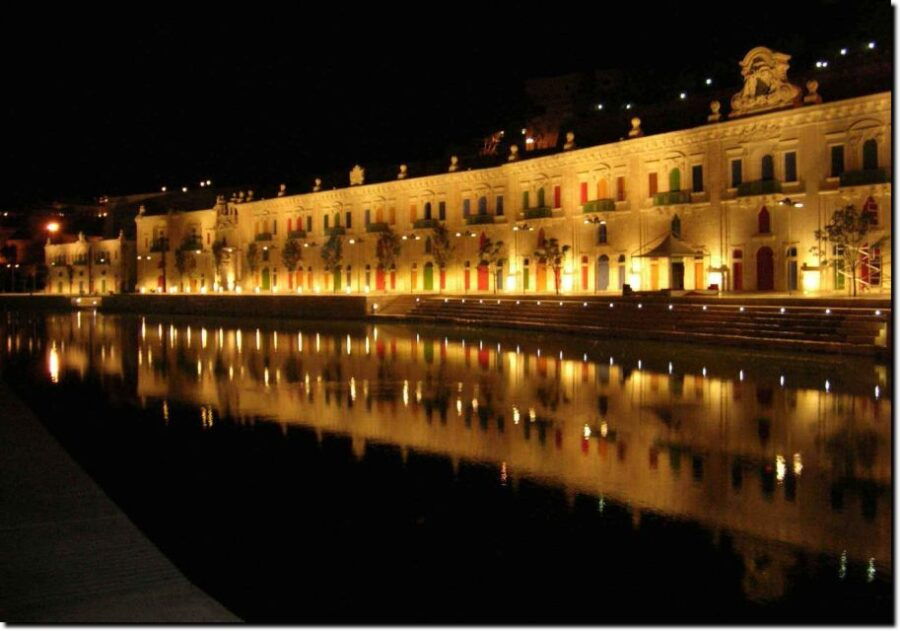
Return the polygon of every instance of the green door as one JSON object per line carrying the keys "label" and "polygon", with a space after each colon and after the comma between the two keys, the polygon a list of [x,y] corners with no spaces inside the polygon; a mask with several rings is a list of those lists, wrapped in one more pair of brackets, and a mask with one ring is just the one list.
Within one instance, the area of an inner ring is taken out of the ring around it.
{"label": "green door", "polygon": [[335,292],[340,291],[341,287],[341,276],[340,269],[336,268],[333,272],[333,288]]}
{"label": "green door", "polygon": [[433,291],[433,266],[431,263],[427,263],[424,268],[424,291]]}
{"label": "green door", "polygon": [[525,266],[523,272],[523,288],[525,291],[529,290],[530,280],[530,270],[528,266]]}
{"label": "green door", "polygon": [[262,290],[270,290],[270,273],[268,268],[264,268],[262,274]]}

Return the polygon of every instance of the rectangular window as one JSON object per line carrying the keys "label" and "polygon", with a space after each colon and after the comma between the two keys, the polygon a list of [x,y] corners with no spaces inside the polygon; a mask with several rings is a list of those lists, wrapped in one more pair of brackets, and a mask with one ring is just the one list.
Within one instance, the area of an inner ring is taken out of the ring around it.
{"label": "rectangular window", "polygon": [[554,208],[561,208],[561,186],[554,186]]}
{"label": "rectangular window", "polygon": [[657,173],[649,173],[649,180],[648,184],[649,188],[649,196],[653,196],[657,194],[658,190],[658,180]]}
{"label": "rectangular window", "polygon": [[415,222],[417,218],[417,211],[416,204],[412,203],[414,204],[410,204],[409,213],[409,219],[411,223]]}
{"label": "rectangular window", "polygon": [[310,215],[306,217],[307,221],[307,232],[311,233],[312,231],[312,216]]}
{"label": "rectangular window", "polygon": [[346,223],[345,225],[347,229],[351,229],[352,227],[352,211],[346,211],[345,215],[346,219]]}
{"label": "rectangular window", "polygon": [[692,191],[698,193],[703,192],[704,188],[703,177],[703,170],[702,165],[694,165],[692,168]]}
{"label": "rectangular window", "polygon": [[444,201],[440,201],[438,211],[439,209],[439,217],[438,215],[439,220],[444,221],[446,218],[446,202]]}
{"label": "rectangular window", "polygon": [[625,176],[618,176],[616,180],[616,201],[625,201],[626,196],[625,187]]}
{"label": "rectangular window", "polygon": [[329,217],[327,214],[323,217],[323,221],[324,231],[328,232],[329,227]]}
{"label": "rectangular window", "polygon": [[844,172],[844,147],[840,145],[831,147],[831,177],[840,177]]}
{"label": "rectangular window", "polygon": [[796,152],[788,152],[784,154],[784,182],[797,182]]}
{"label": "rectangular window", "polygon": [[370,225],[371,221],[371,210],[369,209],[365,209],[364,218],[366,228]]}
{"label": "rectangular window", "polygon": [[470,200],[468,199],[464,199],[463,202],[463,217],[468,217],[470,214]]}
{"label": "rectangular window", "polygon": [[741,185],[742,181],[742,159],[736,159],[731,161],[731,188],[736,188]]}
{"label": "rectangular window", "polygon": [[275,219],[274,218],[272,222],[273,228],[273,235],[277,234],[277,220]]}
{"label": "rectangular window", "polygon": [[497,195],[496,198],[495,209],[496,207],[496,216],[503,216],[504,214],[503,195]]}
{"label": "rectangular window", "polygon": [[522,206],[523,210],[525,210],[529,209],[530,205],[529,195],[529,191],[523,191],[522,198]]}
{"label": "rectangular window", "polygon": [[588,182],[581,182],[580,187],[580,203],[583,204],[587,203],[588,199]]}

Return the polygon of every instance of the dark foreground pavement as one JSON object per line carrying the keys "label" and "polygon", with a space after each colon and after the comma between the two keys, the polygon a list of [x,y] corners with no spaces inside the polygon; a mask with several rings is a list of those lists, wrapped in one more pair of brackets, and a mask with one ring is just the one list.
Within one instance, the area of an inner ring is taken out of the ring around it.
{"label": "dark foreground pavement", "polygon": [[6,385],[0,381],[0,619],[9,623],[52,622],[137,623],[178,622],[193,623],[240,622],[235,616],[187,580],[99,488]]}

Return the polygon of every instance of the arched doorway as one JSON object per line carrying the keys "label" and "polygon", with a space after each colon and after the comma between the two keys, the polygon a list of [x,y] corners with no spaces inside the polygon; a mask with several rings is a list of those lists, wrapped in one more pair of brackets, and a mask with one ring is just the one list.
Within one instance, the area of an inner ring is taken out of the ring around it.
{"label": "arched doorway", "polygon": [[477,289],[480,291],[487,291],[489,288],[489,280],[488,265],[484,264],[479,264],[477,270]]}
{"label": "arched doorway", "polygon": [[523,262],[523,290],[527,292],[530,288],[530,260],[526,257]]}
{"label": "arched doorway", "polygon": [[626,277],[626,258],[624,254],[618,257],[618,268],[617,272],[618,280],[618,289],[621,290],[624,288]]}
{"label": "arched doorway", "polygon": [[607,289],[609,285],[609,257],[605,254],[598,257],[597,262],[597,267],[595,277],[595,289],[598,291],[603,291]]}
{"label": "arched doorway", "polygon": [[547,289],[547,267],[545,263],[538,261],[537,265],[536,274],[536,292],[545,292]]}
{"label": "arched doorway", "polygon": [[413,263],[410,270],[410,291],[417,291],[417,264]]}
{"label": "arched doorway", "polygon": [[[695,289],[700,290],[705,289],[706,281],[704,271],[704,259],[700,256],[696,256],[694,259],[694,275]],[[722,287],[718,288],[722,290]]]}
{"label": "arched doorway", "polygon": [[341,266],[336,266],[333,271],[333,290],[336,292],[340,291],[341,287]]}
{"label": "arched doorway", "polygon": [[423,289],[426,291],[433,291],[433,265],[431,262],[427,262],[424,267],[424,285]]}
{"label": "arched doorway", "polygon": [[581,287],[582,291],[589,291],[589,271],[588,273],[589,258],[586,256],[582,256],[581,263]]}
{"label": "arched doorway", "polygon": [[376,270],[376,291],[385,291],[385,271],[382,266],[378,266]]}
{"label": "arched doorway", "polygon": [[270,289],[270,273],[269,268],[264,268],[262,271],[262,277],[261,288],[265,291]]}
{"label": "arched doorway", "polygon": [[787,285],[788,291],[796,291],[798,288],[798,272],[797,249],[796,247],[792,246],[786,250],[787,270]]}
{"label": "arched doorway", "polygon": [[733,270],[732,274],[733,278],[733,291],[743,291],[743,271],[742,250],[737,249],[733,251]]}
{"label": "arched doorway", "polygon": [[774,290],[774,260],[773,251],[768,246],[763,246],[756,252],[757,282],[757,289],[761,291]]}
{"label": "arched doorway", "polygon": [[365,267],[365,283],[364,285],[365,291],[370,291],[371,287],[371,267],[368,263]]}
{"label": "arched doorway", "polygon": [[670,269],[671,277],[670,288],[676,290],[684,290],[684,274],[685,272],[683,259],[671,259],[671,271]]}

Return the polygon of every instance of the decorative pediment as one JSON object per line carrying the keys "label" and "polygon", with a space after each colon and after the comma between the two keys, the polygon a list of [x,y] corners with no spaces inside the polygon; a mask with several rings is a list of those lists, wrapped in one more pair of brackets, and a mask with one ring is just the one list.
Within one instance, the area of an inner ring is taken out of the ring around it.
{"label": "decorative pediment", "polygon": [[365,170],[358,164],[353,167],[349,174],[350,184],[352,186],[359,185],[363,185],[364,183]]}
{"label": "decorative pediment", "polygon": [[798,105],[801,89],[787,81],[790,55],[773,51],[761,46],[751,50],[740,63],[744,84],[743,89],[732,97],[730,118]]}

